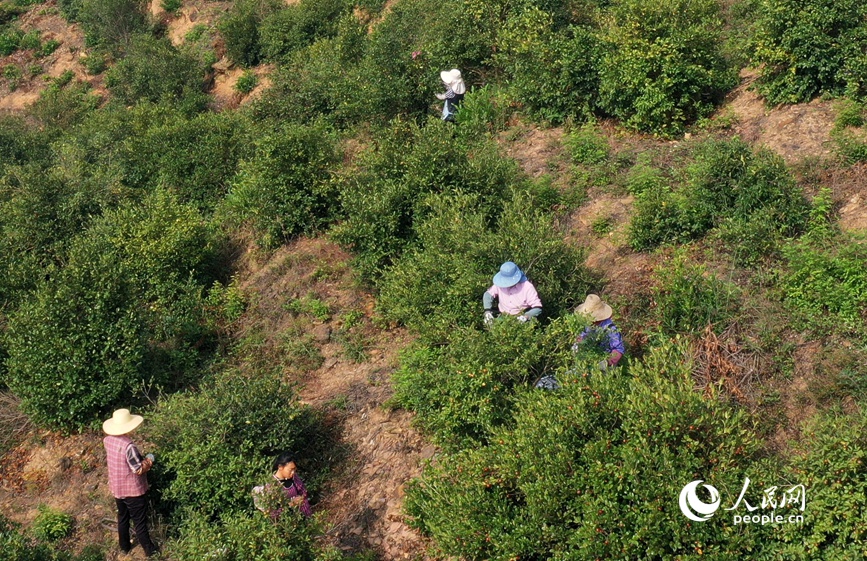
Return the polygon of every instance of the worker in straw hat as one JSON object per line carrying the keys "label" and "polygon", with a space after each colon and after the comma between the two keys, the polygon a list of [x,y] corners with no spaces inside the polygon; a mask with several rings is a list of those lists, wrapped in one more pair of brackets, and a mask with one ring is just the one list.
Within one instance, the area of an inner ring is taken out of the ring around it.
{"label": "worker in straw hat", "polygon": [[535,288],[518,266],[514,262],[508,261],[501,265],[500,270],[493,278],[493,285],[483,294],[484,316],[484,325],[491,325],[494,319],[493,306],[494,299],[497,300],[499,313],[517,316],[518,321],[525,322],[542,313],[542,303]]}
{"label": "worker in straw hat", "polygon": [[103,422],[103,429],[107,436],[103,440],[106,449],[110,491],[116,499],[117,512],[119,547],[125,554],[131,550],[130,533],[130,518],[134,521],[136,537],[148,558],[157,552],[157,548],[150,539],[147,522],[147,497],[148,485],[146,473],[152,468],[154,455],[143,456],[128,435],[142,423],[143,417],[139,415],[132,415],[128,409],[119,409],[114,412],[111,418]]}
{"label": "worker in straw hat", "polygon": [[608,354],[607,358],[600,362],[599,367],[604,370],[611,366],[616,366],[625,352],[625,347],[619,330],[612,320],[612,308],[607,304],[596,294],[588,294],[584,302],[576,308],[574,312],[589,316],[593,323],[584,329],[573,346],[573,350],[577,350],[581,344],[591,344]]}
{"label": "worker in straw hat", "polygon": [[457,108],[464,96],[466,89],[459,68],[440,72],[441,79],[446,87],[446,91],[441,94],[436,94],[437,98],[444,101],[442,113],[442,120],[447,121],[453,121]]}

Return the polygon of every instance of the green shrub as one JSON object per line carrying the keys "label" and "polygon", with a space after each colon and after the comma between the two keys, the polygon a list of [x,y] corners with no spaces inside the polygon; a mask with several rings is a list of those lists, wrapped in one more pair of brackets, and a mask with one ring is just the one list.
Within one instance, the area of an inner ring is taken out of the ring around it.
{"label": "green shrub", "polygon": [[490,85],[468,91],[455,118],[459,125],[458,130],[462,138],[466,139],[477,138],[484,135],[498,133],[506,128],[506,124],[512,112],[505,91],[501,88]]}
{"label": "green shrub", "polygon": [[333,559],[334,555],[327,555],[315,538],[323,531],[318,525],[307,521],[298,516],[288,514],[294,509],[287,505],[284,513],[275,521],[259,512],[239,514],[226,514],[216,523],[207,517],[193,516],[183,522],[177,539],[168,543],[166,549],[171,557],[180,561],[191,561],[211,558],[216,561],[228,561],[234,559],[243,559],[247,561],[308,561]]}
{"label": "green shrub", "polygon": [[761,3],[755,32],[753,64],[761,71],[757,87],[769,104],[806,102],[820,94],[839,96],[845,94],[860,98],[865,92],[862,52],[867,35],[867,5],[856,0],[769,0]]}
{"label": "green shrub", "polygon": [[39,286],[32,297],[11,314],[5,338],[9,388],[22,399],[23,407],[42,423],[77,428],[110,411],[119,399],[127,400],[146,382],[180,386],[196,374],[195,368],[201,349],[206,351],[208,337],[200,301],[202,285],[211,285],[216,249],[213,235],[196,210],[159,191],[142,203],[107,213],[71,243],[65,267]]}
{"label": "green shrub", "polygon": [[131,137],[124,143],[126,180],[132,186],[146,188],[159,186],[175,193],[181,201],[194,203],[204,210],[212,210],[228,191],[230,183],[238,168],[240,160],[251,153],[249,123],[238,113],[215,114],[207,112],[188,118],[174,112],[166,111],[165,118],[149,124],[148,129]]}
{"label": "green shrub", "polygon": [[161,6],[166,12],[171,13],[175,13],[181,8],[182,4],[182,0],[161,0]]}
{"label": "green shrub", "polygon": [[737,84],[737,75],[727,64],[720,51],[719,6],[715,0],[668,0],[650,3],[639,0],[620,0],[613,5],[603,39],[605,43],[603,60],[600,65],[599,104],[603,111],[620,119],[626,127],[663,136],[679,135],[686,125],[709,114],[726,93]]}
{"label": "green shrub", "polygon": [[154,102],[165,100],[176,102],[194,111],[203,109],[208,99],[204,92],[204,69],[197,59],[191,55],[177,50],[167,38],[157,39],[150,35],[137,35],[129,39],[129,46],[125,57],[112,67],[106,74],[106,84],[110,91],[125,104],[134,104],[142,100]]}
{"label": "green shrub", "polygon": [[3,69],[2,75],[5,80],[10,91],[15,91],[23,75],[21,70],[16,64],[8,64]]}
{"label": "green shrub", "polygon": [[428,196],[424,220],[414,228],[418,236],[417,247],[404,254],[393,267],[387,270],[380,284],[380,303],[385,317],[398,320],[428,340],[437,342],[457,326],[479,326],[482,318],[481,296],[492,284],[491,279],[504,261],[511,260],[519,264],[536,287],[542,301],[546,317],[556,317],[579,302],[590,286],[590,275],[583,263],[583,253],[562,241],[562,236],[544,211],[536,209],[527,194],[518,193],[508,200],[495,223],[491,226],[476,197]]}
{"label": "green shrub", "polygon": [[658,285],[654,288],[655,314],[663,331],[668,334],[685,334],[700,335],[706,326],[711,325],[717,333],[724,330],[733,316],[737,306],[737,291],[733,284],[723,281],[710,274],[703,265],[695,264],[686,252],[679,252],[670,264],[656,271]]}
{"label": "green shrub", "polygon": [[309,457],[309,439],[313,438],[313,419],[310,412],[297,403],[292,386],[283,381],[279,365],[272,365],[271,369],[247,374],[229,368],[202,384],[199,390],[176,394],[160,401],[143,431],[155,446],[162,481],[160,499],[164,504],[180,508],[179,514],[186,518],[186,512],[198,512],[210,520],[233,512],[252,511],[251,487],[267,482],[273,457],[284,451],[295,451],[299,456],[299,465],[303,468],[303,459]]}
{"label": "green shrub", "polygon": [[640,162],[630,169],[625,179],[625,187],[630,194],[638,196],[646,191],[657,189],[664,189],[668,183],[667,179],[659,168]]}
{"label": "green shrub", "polygon": [[502,158],[494,144],[484,143],[477,147],[460,140],[449,123],[433,122],[424,127],[396,120],[390,127],[379,134],[377,140],[359,158],[358,168],[346,176],[341,189],[341,199],[348,218],[334,231],[337,240],[356,252],[356,264],[364,278],[375,279],[407,247],[412,245],[417,235],[416,227],[426,213],[425,202],[430,193],[463,193],[480,195],[477,200],[485,216],[492,216],[502,205],[500,199],[509,195],[508,186],[521,180],[515,161]]}
{"label": "green shrub", "polygon": [[736,497],[759,444],[745,413],[713,397],[705,398],[694,391],[686,346],[666,343],[654,348],[641,363],[632,363],[630,376],[614,373],[584,377],[560,371],[562,389],[556,392],[530,391],[518,392],[512,405],[513,422],[494,431],[487,446],[468,449],[456,454],[445,454],[408,488],[405,508],[415,526],[431,538],[442,555],[472,559],[543,558],[580,560],[658,558],[691,558],[698,553],[722,559],[757,552],[766,537],[759,528],[747,534],[718,519],[704,524],[689,524],[677,508],[677,497],[684,484],[696,479],[707,480],[728,497]]}
{"label": "green shrub", "polygon": [[812,558],[835,559],[858,558],[865,539],[865,518],[857,501],[867,490],[867,466],[865,434],[867,419],[862,412],[847,416],[838,410],[831,410],[818,415],[805,424],[803,438],[796,454],[791,455],[788,468],[790,482],[804,486],[807,491],[807,506],[803,524],[783,526],[780,537],[781,545],[777,549],[781,558],[803,560]]}
{"label": "green shrub", "polygon": [[523,11],[509,18],[499,34],[500,48],[493,59],[496,66],[505,70],[513,99],[541,118],[558,124],[569,117],[584,120],[591,114],[598,86],[598,67],[600,56],[599,42],[592,30],[585,27],[572,26],[556,30],[552,14],[535,7]]}
{"label": "green shrub", "polygon": [[365,120],[379,119],[381,115],[375,115],[370,111],[369,89],[358,65],[367,39],[367,30],[354,16],[348,15],[340,21],[338,35],[333,39],[321,39],[309,47],[297,50],[272,75],[272,84],[253,105],[254,114],[259,118],[285,122],[308,123],[323,117],[336,126],[341,126]]}
{"label": "green shrub", "polygon": [[29,112],[45,125],[60,130],[66,130],[83,119],[90,113],[98,107],[102,100],[99,96],[93,93],[90,84],[76,81],[70,84],[63,84],[59,82],[52,83],[42,91],[38,100],[30,107]]}
{"label": "green shrub", "polygon": [[861,244],[844,238],[817,244],[808,239],[791,242],[783,248],[786,264],[786,271],[781,280],[780,286],[786,301],[806,325],[816,327],[835,325],[844,329],[863,333],[863,319],[867,304],[867,271],[865,247]]}
{"label": "green shrub", "polygon": [[845,164],[852,165],[861,162],[867,161],[867,142],[862,135],[845,129],[831,131],[831,137],[834,142],[836,151],[842,159]]}
{"label": "green shrub", "polygon": [[609,159],[611,149],[606,138],[600,134],[598,130],[592,126],[586,126],[579,129],[574,130],[566,137],[565,142],[570,154],[573,163],[587,165],[594,165],[603,163]]}
{"label": "green shrub", "polygon": [[19,49],[20,43],[25,34],[23,32],[20,28],[13,26],[7,27],[0,27],[0,56],[7,56]]}
{"label": "green shrub", "polygon": [[417,423],[432,435],[436,443],[454,450],[474,446],[488,441],[492,430],[511,420],[513,394],[517,385],[531,383],[535,378],[536,366],[542,360],[541,343],[543,332],[530,324],[521,324],[509,316],[493,324],[492,329],[480,331],[474,328],[456,327],[449,333],[446,346],[417,344],[402,353],[400,369],[394,374],[395,399],[403,406],[417,413]]}
{"label": "green shrub", "polygon": [[80,6],[76,9],[70,4],[71,11],[75,13],[75,20],[80,21],[85,34],[87,45],[91,47],[99,46],[116,53],[123,52],[135,35],[146,32],[148,23],[147,17],[148,9],[148,3],[144,0],[80,0]]}
{"label": "green shrub", "polygon": [[247,70],[238,79],[235,85],[235,90],[244,95],[248,94],[259,84],[259,78],[254,72]]}
{"label": "green shrub", "polygon": [[290,53],[309,44],[322,37],[332,37],[336,35],[340,17],[351,9],[351,4],[345,0],[302,0],[296,4],[285,7],[266,16],[262,21],[259,31],[262,58],[276,62],[283,60]]}
{"label": "green shrub", "polygon": [[257,234],[259,243],[265,247],[274,247],[303,232],[312,232],[328,222],[333,216],[334,197],[329,188],[331,170],[338,158],[335,141],[328,128],[320,124],[311,126],[289,125],[257,139],[254,155],[241,163],[225,202],[224,212],[230,222],[251,224]]}
{"label": "green shrub", "polygon": [[740,264],[755,264],[762,258],[775,252],[783,238],[793,236],[803,231],[807,223],[809,204],[780,157],[767,150],[753,151],[745,142],[736,139],[704,142],[696,148],[694,163],[686,169],[686,184],[674,191],[664,185],[656,184],[636,196],[635,211],[630,226],[630,243],[636,249],[647,249],[666,242],[684,241],[702,236],[713,228],[720,227],[720,236],[733,246],[733,251]]}
{"label": "green shrub", "polygon": [[0,515],[0,551],[5,561],[59,561],[63,559],[48,545],[29,538],[22,533],[17,525]]}
{"label": "green shrub", "polygon": [[43,43],[38,53],[38,57],[42,58],[50,55],[54,53],[61,43],[58,40],[51,39]]}
{"label": "green shrub", "polygon": [[19,41],[18,48],[24,50],[32,49],[33,50],[39,50],[42,46],[39,30],[32,30],[23,35]]}
{"label": "green shrub", "polygon": [[865,122],[864,117],[865,108],[863,104],[850,100],[844,100],[839,106],[838,113],[834,125],[834,129],[843,129],[849,127],[859,127],[863,126]]}
{"label": "green shrub", "polygon": [[3,114],[0,118],[0,177],[2,177],[8,166],[27,163],[31,161],[40,162],[48,159],[48,140],[42,132],[31,126],[21,117]]}
{"label": "green shrub", "polygon": [[233,4],[231,10],[224,15],[217,26],[225,42],[227,56],[235,63],[245,67],[254,66],[260,62],[261,56],[260,27],[264,19],[269,15],[280,9],[282,3],[272,0],[239,0]]}
{"label": "green shrub", "polygon": [[83,230],[105,209],[117,203],[115,197],[98,186],[84,186],[65,180],[56,168],[48,170],[33,163],[10,170],[0,181],[0,262],[0,300],[10,309],[26,298],[27,293],[35,288],[41,279],[51,275],[59,264],[67,260],[69,247],[73,239]]}
{"label": "green shrub", "polygon": [[74,517],[66,513],[52,509],[44,505],[40,505],[38,509],[38,513],[33,522],[31,529],[34,534],[38,539],[50,542],[55,542],[68,536],[72,532],[74,524]]}

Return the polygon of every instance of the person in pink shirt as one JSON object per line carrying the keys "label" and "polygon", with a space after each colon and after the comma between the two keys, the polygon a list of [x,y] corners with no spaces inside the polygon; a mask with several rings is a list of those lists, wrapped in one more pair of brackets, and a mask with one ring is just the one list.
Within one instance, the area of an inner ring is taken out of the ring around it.
{"label": "person in pink shirt", "polygon": [[501,265],[500,270],[493,278],[493,285],[483,294],[484,316],[484,325],[491,325],[494,319],[493,304],[496,298],[500,314],[517,316],[518,321],[524,322],[538,316],[542,311],[542,303],[535,288],[526,276],[514,262],[508,261]]}

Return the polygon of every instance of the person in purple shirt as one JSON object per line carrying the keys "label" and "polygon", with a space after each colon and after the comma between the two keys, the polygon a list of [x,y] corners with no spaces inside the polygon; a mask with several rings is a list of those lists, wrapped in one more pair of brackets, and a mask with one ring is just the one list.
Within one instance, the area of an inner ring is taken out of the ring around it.
{"label": "person in purple shirt", "polygon": [[609,367],[616,366],[625,353],[625,348],[620,331],[611,319],[612,315],[612,308],[607,304],[596,294],[588,294],[584,302],[575,309],[576,313],[588,315],[593,321],[592,325],[586,327],[578,337],[576,342],[573,346],[573,350],[577,350],[579,343],[586,342],[596,344],[601,350],[608,354],[607,358],[601,361],[599,365],[600,369],[605,370]]}
{"label": "person in purple shirt", "polygon": [[[282,490],[291,505],[297,508],[306,517],[312,516],[312,509],[308,500],[308,492],[297,472],[297,467],[292,455],[284,452],[277,456],[273,463],[274,472],[272,476],[279,483]],[[280,516],[282,509],[274,509],[269,507],[266,497],[271,495],[273,487],[269,485],[258,486],[253,489],[254,505],[274,519]]]}
{"label": "person in purple shirt", "polygon": [[518,266],[514,262],[508,261],[501,265],[500,270],[493,278],[493,285],[483,294],[484,316],[484,325],[491,325],[494,319],[493,304],[496,298],[500,314],[517,316],[518,321],[524,322],[538,316],[542,311],[542,303],[535,288]]}

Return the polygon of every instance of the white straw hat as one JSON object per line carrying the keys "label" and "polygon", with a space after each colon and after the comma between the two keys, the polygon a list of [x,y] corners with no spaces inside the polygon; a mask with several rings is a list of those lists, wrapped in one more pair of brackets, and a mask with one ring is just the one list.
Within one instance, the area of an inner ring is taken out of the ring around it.
{"label": "white straw hat", "polygon": [[143,417],[139,415],[132,415],[128,409],[117,409],[112,416],[113,417],[103,422],[103,429],[106,434],[116,436],[127,434],[139,426],[143,422]]}
{"label": "white straw hat", "polygon": [[601,321],[610,318],[613,312],[611,307],[607,304],[596,294],[588,294],[584,302],[575,309],[576,314],[577,313],[590,315],[594,321]]}
{"label": "white straw hat", "polygon": [[458,68],[440,72],[441,79],[445,84],[451,87],[456,94],[465,94],[466,88],[462,79],[461,71]]}

